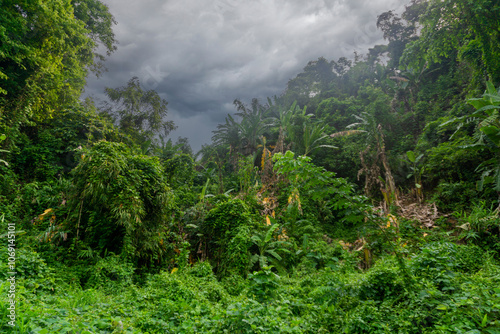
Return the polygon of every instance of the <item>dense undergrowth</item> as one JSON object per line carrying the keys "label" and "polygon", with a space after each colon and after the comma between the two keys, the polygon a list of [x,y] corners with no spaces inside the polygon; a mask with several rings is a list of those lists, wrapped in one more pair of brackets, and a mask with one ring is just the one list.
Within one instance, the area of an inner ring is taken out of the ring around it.
{"label": "dense undergrowth", "polygon": [[[244,279],[236,275],[217,280],[208,262],[201,262],[183,269],[166,271],[135,278],[122,259],[111,255],[88,270],[93,277],[84,288],[68,279],[65,267],[49,268],[37,253],[30,250],[20,251],[19,258],[23,263],[18,282],[18,325],[13,333],[387,333],[497,333],[500,329],[500,264],[492,255],[475,245],[456,245],[437,233],[425,237],[438,240],[411,245],[395,245],[397,253],[381,255],[369,270],[360,270],[361,251],[348,251],[337,243],[319,242],[311,247],[289,274],[279,275],[270,267],[266,267]],[[3,306],[0,314],[4,320],[8,310]]]}

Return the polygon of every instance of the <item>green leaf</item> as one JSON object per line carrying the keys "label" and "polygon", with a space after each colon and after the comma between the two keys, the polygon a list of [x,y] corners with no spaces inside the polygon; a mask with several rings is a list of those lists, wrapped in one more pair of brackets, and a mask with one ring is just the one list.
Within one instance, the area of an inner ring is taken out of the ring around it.
{"label": "green leaf", "polygon": [[481,327],[485,327],[487,324],[488,323],[487,314],[485,314],[483,318],[481,323]]}
{"label": "green leaf", "polygon": [[490,104],[482,98],[472,98],[474,99],[469,99],[466,101],[474,107],[474,108],[479,109],[488,105]]}
{"label": "green leaf", "polygon": [[496,109],[500,109],[500,106],[494,105],[487,105],[485,106],[478,109],[477,108],[477,112],[479,112],[491,110]]}
{"label": "green leaf", "polygon": [[202,189],[200,196],[200,201],[203,201],[204,200],[206,191],[210,181],[210,178],[207,178],[207,180],[203,188]]}
{"label": "green leaf", "polygon": [[272,237],[272,235],[274,232],[279,226],[278,224],[274,224],[276,225],[272,225],[267,232],[265,238],[265,243],[268,243]]}
{"label": "green leaf", "polygon": [[484,126],[479,129],[497,146],[500,146],[500,130],[498,127],[491,125],[487,126]]}
{"label": "green leaf", "polygon": [[337,146],[329,145],[320,145],[317,147],[326,148],[331,148],[335,149],[339,148]]}
{"label": "green leaf", "polygon": [[448,306],[443,304],[441,304],[437,306],[436,309],[441,310],[447,310],[448,308]]}
{"label": "green leaf", "polygon": [[267,252],[273,256],[275,258],[280,261],[282,260],[282,257],[273,250],[267,250]]}
{"label": "green leaf", "polygon": [[415,154],[413,151],[408,151],[406,152],[408,159],[411,161],[409,162],[415,163],[416,159]]}
{"label": "green leaf", "polygon": [[489,81],[486,83],[487,87],[487,91],[488,93],[493,95],[497,95],[497,90],[495,88],[494,84],[490,81]]}

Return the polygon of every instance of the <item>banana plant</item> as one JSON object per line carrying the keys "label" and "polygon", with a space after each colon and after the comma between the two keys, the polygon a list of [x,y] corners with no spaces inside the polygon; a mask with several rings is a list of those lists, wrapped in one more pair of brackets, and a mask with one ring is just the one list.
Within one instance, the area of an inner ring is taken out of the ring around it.
{"label": "banana plant", "polygon": [[[269,227],[264,233],[259,233],[252,236],[251,241],[256,245],[258,249],[258,253],[253,255],[250,260],[250,267],[253,267],[257,261],[261,270],[266,267],[267,267],[269,262],[271,263],[280,271],[284,270],[282,265],[280,261],[282,261],[282,257],[277,252],[283,252],[288,253],[289,251],[285,248],[286,242],[278,240],[274,240],[273,237],[274,232],[279,228],[279,224],[273,223]],[[275,220],[271,217],[269,217],[271,222],[275,222]]]}
{"label": "banana plant", "polygon": [[411,172],[407,175],[407,179],[408,178],[414,177],[415,188],[417,199],[419,202],[422,200],[423,194],[422,188],[421,175],[423,174],[424,168],[423,166],[418,166],[422,159],[424,155],[422,154],[416,156],[414,151],[408,151],[406,152],[409,162],[411,163],[410,170]]}
{"label": "banana plant", "polygon": [[473,98],[468,100],[469,105],[470,104],[477,109],[470,115],[465,116],[449,121],[461,121],[457,129],[457,131],[465,124],[471,121],[477,121],[478,125],[476,129],[475,136],[476,142],[472,145],[467,148],[486,148],[494,153],[494,157],[480,164],[476,170],[482,174],[478,183],[478,188],[481,192],[485,184],[493,184],[493,188],[499,195],[500,202],[500,116],[499,112],[500,108],[500,87],[498,91],[492,82],[487,82],[487,89],[481,98]]}

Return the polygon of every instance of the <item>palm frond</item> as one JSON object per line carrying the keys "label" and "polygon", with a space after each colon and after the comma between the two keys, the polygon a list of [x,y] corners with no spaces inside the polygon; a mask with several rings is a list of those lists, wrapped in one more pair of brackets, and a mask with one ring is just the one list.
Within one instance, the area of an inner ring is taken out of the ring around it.
{"label": "palm frond", "polygon": [[347,131],[342,131],[334,133],[329,136],[333,138],[348,136],[361,133],[365,133],[367,131],[361,130],[345,130]]}
{"label": "palm frond", "polygon": [[479,128],[485,127],[488,126],[494,126],[499,125],[500,118],[499,117],[498,113],[496,113],[486,118],[482,121],[479,124]]}

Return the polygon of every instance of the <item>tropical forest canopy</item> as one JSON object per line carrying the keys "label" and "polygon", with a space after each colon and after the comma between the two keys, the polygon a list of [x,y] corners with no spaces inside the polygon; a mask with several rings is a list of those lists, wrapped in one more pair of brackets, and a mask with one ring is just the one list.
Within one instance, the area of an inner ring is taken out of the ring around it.
{"label": "tropical forest canopy", "polygon": [[[168,136],[176,127],[168,114],[168,104],[156,91],[145,89],[137,77],[105,89],[106,103],[80,98],[88,76],[103,74],[106,58],[117,48],[113,28],[115,21],[106,4],[96,0],[0,1],[0,253],[0,329],[6,333],[500,333],[500,3],[490,0],[412,0],[401,14],[390,10],[377,16],[377,26],[383,33],[385,44],[372,46],[366,54],[354,53],[352,58],[312,60],[285,86],[282,95],[248,101],[234,100],[234,110],[213,132],[212,141],[193,153],[187,137],[173,140]],[[14,321],[8,300],[10,251],[15,252],[16,289]]]}

